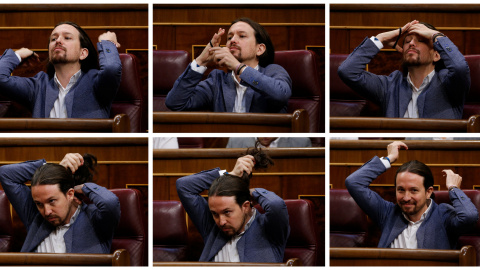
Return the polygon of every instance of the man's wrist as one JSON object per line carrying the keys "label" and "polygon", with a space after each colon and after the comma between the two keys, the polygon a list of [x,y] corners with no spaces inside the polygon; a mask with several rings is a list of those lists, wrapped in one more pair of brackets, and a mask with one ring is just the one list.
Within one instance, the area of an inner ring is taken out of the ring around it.
{"label": "man's wrist", "polygon": [[448,191],[450,191],[454,188],[458,188],[457,189],[459,188],[455,185],[452,185],[448,187]]}

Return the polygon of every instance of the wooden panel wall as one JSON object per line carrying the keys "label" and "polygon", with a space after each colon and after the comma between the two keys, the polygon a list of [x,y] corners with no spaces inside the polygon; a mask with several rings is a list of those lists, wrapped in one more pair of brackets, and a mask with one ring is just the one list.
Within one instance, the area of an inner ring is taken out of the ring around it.
{"label": "wooden panel wall", "polygon": [[331,53],[342,53],[346,54],[351,53],[356,46],[358,46],[365,37],[375,35],[388,30],[392,30],[401,26],[414,19],[430,23],[449,37],[460,50],[464,54],[480,54],[480,47],[476,45],[480,42],[480,25],[478,18],[480,15],[480,5],[460,4],[443,4],[439,5],[425,4],[398,4],[392,5],[384,4],[380,5],[376,4],[332,4],[330,7],[330,27]]}
{"label": "wooden panel wall", "polygon": [[[435,185],[439,185],[439,190],[446,190],[445,179],[442,172],[443,169],[451,169],[463,177],[461,189],[470,189],[479,188],[480,184],[477,177],[480,173],[480,141],[460,141],[408,140],[404,141],[410,148],[406,151],[401,149],[399,160],[393,164],[392,168],[388,170],[372,183],[374,184],[389,185],[394,185],[395,172],[400,165],[410,160],[416,159],[428,165],[432,171],[435,181]],[[342,140],[331,140],[330,145],[330,183],[334,189],[346,188],[344,182],[347,176],[351,174],[366,162],[376,155],[380,157],[387,155],[386,146],[393,141],[385,140],[360,140],[356,141]]]}
{"label": "wooden panel wall", "polygon": [[[269,33],[276,50],[303,50],[307,46],[324,46],[325,26],[325,10],[323,5],[154,5],[153,16],[153,43],[158,49],[167,50],[185,50],[192,53],[192,45],[206,45],[213,35],[220,27],[228,29],[230,22],[239,17],[248,17],[262,24]],[[227,41],[224,37],[222,44]]]}
{"label": "wooden panel wall", "polygon": [[[142,82],[142,87],[145,104],[148,104],[148,9],[148,5],[144,4],[137,5],[119,4],[112,5],[102,4],[96,5],[78,4],[9,4],[0,6],[0,35],[3,39],[0,43],[0,51],[10,48],[17,49],[24,47],[34,50],[47,50],[49,36],[57,23],[64,21],[72,21],[80,25],[89,36],[95,45],[98,40],[98,36],[107,31],[114,31],[121,46],[118,52],[135,54],[139,60],[139,71]],[[142,122],[142,130],[147,130],[147,105],[144,109],[145,117]]]}
{"label": "wooden panel wall", "polygon": [[[324,186],[325,180],[324,175],[325,169],[324,148],[279,148],[269,150],[270,155],[275,162],[275,165],[265,171],[254,173],[251,184],[252,187],[262,187],[272,191],[284,199],[296,199],[300,195],[325,195]],[[168,149],[154,150],[153,171],[153,200],[179,200],[175,187],[175,182],[179,177],[218,167],[229,170],[233,169],[236,159],[246,150],[237,148],[227,149],[182,149],[174,150]]]}

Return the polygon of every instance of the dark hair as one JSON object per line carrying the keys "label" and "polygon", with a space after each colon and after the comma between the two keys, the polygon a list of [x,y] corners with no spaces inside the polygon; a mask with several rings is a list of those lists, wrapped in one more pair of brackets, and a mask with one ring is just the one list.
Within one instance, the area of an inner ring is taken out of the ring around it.
{"label": "dark hair", "polygon": [[[437,62],[434,62],[436,72],[440,71],[441,69],[445,69],[446,67],[443,61],[443,59],[439,59]],[[408,67],[406,63],[402,60],[402,64],[401,65],[403,73],[406,76],[408,73]],[[438,31],[434,26],[428,23],[424,22],[419,22],[419,23],[424,25],[428,28],[433,30]],[[405,42],[405,37],[403,40],[403,45]]]}
{"label": "dark hair", "polygon": [[[84,59],[80,61],[82,73],[86,73],[91,69],[99,69],[98,54],[96,49],[94,45],[89,37],[86,33],[80,26],[73,22],[65,21],[66,22],[61,22],[57,24],[54,28],[64,24],[70,25],[76,28],[79,33],[80,47],[88,49],[88,56]],[[49,59],[46,67],[46,71],[50,79],[54,77],[55,71],[54,66]],[[49,48],[49,46],[46,47]]]}
{"label": "dark hair", "polygon": [[258,57],[259,59],[259,64],[261,67],[265,67],[269,65],[269,64],[273,64],[274,60],[275,50],[268,33],[260,24],[246,17],[242,17],[232,21],[231,26],[238,22],[244,22],[248,24],[253,28],[257,44],[264,44],[266,48],[264,53]]}
{"label": "dark hair", "polygon": [[44,185],[54,185],[58,184],[60,189],[62,193],[66,194],[69,189],[73,188],[77,185],[83,184],[89,182],[93,182],[93,176],[96,172],[95,168],[97,164],[97,160],[95,156],[88,154],[83,154],[84,164],[78,168],[76,172],[73,175],[70,169],[58,164],[47,163],[37,169],[32,178],[31,186]]}
{"label": "dark hair", "polygon": [[[433,175],[429,167],[425,164],[419,161],[415,160],[411,160],[411,161],[405,163],[401,166],[398,169],[395,175],[395,187],[396,185],[397,174],[404,172],[408,172],[416,174],[423,177],[424,179],[423,184],[426,191],[429,187],[433,187],[434,183],[434,180]],[[431,198],[433,199],[434,198],[434,194],[432,192]]]}
{"label": "dark hair", "polygon": [[[235,196],[236,203],[241,207],[244,202],[250,200],[250,192],[249,188],[250,180],[253,174],[247,174],[245,171],[241,177],[228,174],[223,175],[213,181],[208,193],[208,197],[215,196]],[[263,152],[259,146],[259,142],[257,141],[254,148],[248,149],[245,155],[251,155],[254,157],[255,161],[254,169],[262,168],[266,168],[274,164],[273,160],[264,152]]]}

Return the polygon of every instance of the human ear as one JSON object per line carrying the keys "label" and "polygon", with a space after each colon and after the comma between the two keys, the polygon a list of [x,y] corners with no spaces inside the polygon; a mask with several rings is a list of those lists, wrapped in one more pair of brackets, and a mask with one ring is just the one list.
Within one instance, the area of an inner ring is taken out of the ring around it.
{"label": "human ear", "polygon": [[260,56],[265,52],[266,48],[265,44],[261,43],[262,44],[257,44],[257,50],[256,55],[259,56]]}
{"label": "human ear", "polygon": [[426,194],[427,192],[427,199],[429,199],[430,198],[432,193],[433,193],[433,187],[431,186],[427,189]]}
{"label": "human ear", "polygon": [[79,59],[79,60],[83,60],[88,57],[89,52],[87,48],[81,48],[81,53]]}

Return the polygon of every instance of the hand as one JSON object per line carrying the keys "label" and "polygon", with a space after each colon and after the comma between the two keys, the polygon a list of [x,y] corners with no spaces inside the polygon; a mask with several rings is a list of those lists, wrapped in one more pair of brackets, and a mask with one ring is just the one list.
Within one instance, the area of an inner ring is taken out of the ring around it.
{"label": "hand", "polygon": [[240,177],[242,177],[244,171],[248,174],[249,174],[253,171],[254,163],[254,157],[250,155],[247,155],[242,157],[238,158],[234,168],[233,171],[229,172],[229,174]]}
{"label": "hand", "polygon": [[213,52],[214,58],[215,63],[220,67],[226,66],[229,70],[235,70],[238,66],[240,63],[231,53],[229,49],[230,48],[222,47],[224,48],[219,47],[215,47],[208,50],[211,52]]}
{"label": "hand", "polygon": [[[213,52],[208,51],[211,47],[209,42],[202,52],[196,59],[197,64],[201,66],[205,66],[212,61],[213,61]],[[221,37],[225,33],[225,29],[221,28],[219,28],[218,32],[214,34],[211,40],[211,42],[213,46],[213,48],[220,47]]]}
{"label": "hand", "polygon": [[83,161],[83,156],[78,153],[70,153],[66,154],[62,161],[61,160],[60,165],[64,166],[66,168],[70,168],[71,172],[74,173],[79,167],[83,165],[84,159]]}
{"label": "hand", "polygon": [[[392,48],[395,43],[397,39],[399,34],[399,29],[394,30],[381,33],[376,36],[386,47]],[[413,25],[420,23],[416,20],[412,20],[414,21],[410,22],[403,26],[401,31],[402,35],[405,35]],[[395,49],[400,52],[404,52],[402,46],[397,43]]]}
{"label": "hand", "polygon": [[22,48],[20,49],[15,51],[20,57],[22,60],[22,61],[32,56],[36,59],[38,60],[39,58],[38,54],[37,54],[31,50],[27,48]]}
{"label": "hand", "polygon": [[115,45],[118,49],[121,45],[118,43],[117,38],[115,33],[109,31],[102,34],[98,37],[98,41],[101,42],[103,40],[109,41],[115,44]]}
{"label": "hand", "polygon": [[434,30],[427,27],[423,24],[415,24],[410,27],[408,31],[408,34],[416,34],[425,38],[433,43],[433,41],[431,41],[434,34],[439,33],[439,31]]}
{"label": "hand", "polygon": [[386,156],[390,159],[390,163],[393,163],[398,159],[399,155],[399,150],[403,148],[406,150],[408,150],[408,146],[404,143],[400,141],[395,141],[387,146],[387,150],[388,156]]}
{"label": "hand", "polygon": [[453,172],[452,170],[447,169],[442,171],[444,174],[445,172],[446,180],[446,184],[448,190],[451,186],[455,186],[459,188],[460,188],[462,177],[459,175]]}

